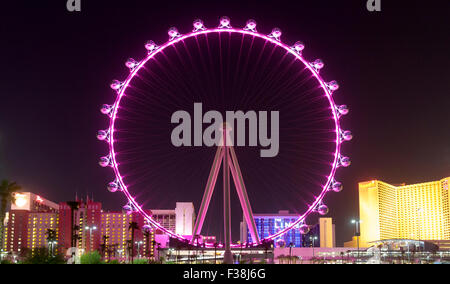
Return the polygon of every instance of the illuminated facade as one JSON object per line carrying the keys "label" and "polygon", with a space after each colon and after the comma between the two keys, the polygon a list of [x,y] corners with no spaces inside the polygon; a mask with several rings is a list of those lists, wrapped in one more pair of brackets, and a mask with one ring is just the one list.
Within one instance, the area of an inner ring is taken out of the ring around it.
{"label": "illuminated facade", "polygon": [[446,178],[441,180],[437,181],[408,185],[393,185],[377,180],[359,183],[359,196],[361,225],[361,246],[368,246],[370,242],[389,239],[441,240],[450,240],[449,187],[450,178]]}
{"label": "illuminated facade", "polygon": [[[74,211],[74,221],[75,233],[77,237],[77,248],[83,251],[91,251],[99,249],[101,239],[100,230],[102,207],[101,203],[92,201],[89,198],[85,201],[81,200],[77,200],[79,203],[79,209]],[[60,246],[66,249],[71,247],[71,211],[70,206],[66,203],[59,203],[59,212],[60,220],[59,229],[60,235],[59,240]]]}
{"label": "illuminated facade", "polygon": [[[132,232],[129,228],[131,222],[136,222],[139,229],[135,230],[135,234],[134,238],[135,244],[134,248],[135,250],[134,256],[150,257],[154,256],[154,247],[155,235],[153,229],[144,234],[142,231],[142,227],[148,223],[143,219],[145,218],[138,214],[127,214],[123,212],[103,212],[101,216],[101,228],[100,232],[103,240],[102,247],[103,247],[102,252],[105,258],[125,258],[129,255],[130,243],[129,243],[132,238]],[[147,213],[152,214],[149,210]]]}
{"label": "illuminated facade", "polygon": [[153,219],[160,224],[166,229],[176,233],[176,234],[184,236],[192,236],[196,216],[194,206],[192,202],[176,202],[176,208],[167,210],[153,209],[151,210]]}
{"label": "illuminated facade", "polygon": [[[136,213],[128,214],[124,212],[106,212],[102,210],[102,204],[91,199],[81,200],[77,198],[79,206],[73,213],[73,221],[76,246],[82,253],[96,250],[109,259],[124,259],[130,255],[131,249],[132,230],[130,228],[130,223],[135,222],[138,228],[134,232],[134,257],[155,257],[155,246],[164,247],[167,241],[161,233],[153,229],[143,231],[142,229],[147,223],[142,215]],[[70,206],[65,202],[57,204],[32,193],[15,193],[15,202],[11,204],[11,209],[5,220],[4,239],[1,245],[5,251],[20,254],[40,248],[46,247],[57,253],[63,253],[72,246],[71,239],[71,218],[72,214]],[[147,214],[152,216],[159,222],[168,229],[179,232],[181,234],[192,232],[192,227],[195,220],[195,211],[192,203],[177,203],[176,210],[146,210]],[[49,229],[53,236],[49,239]],[[210,241],[214,241],[211,237]]]}
{"label": "illuminated facade", "polygon": [[[6,224],[2,246],[5,251],[13,251],[19,253],[26,253],[26,251],[34,252],[35,248],[48,247],[48,235],[49,229],[53,231],[57,240],[59,232],[58,228],[59,222],[58,205],[35,194],[29,192],[15,193],[15,201],[11,206],[11,210],[8,215],[8,220]],[[57,252],[56,245],[54,251]]]}
{"label": "illuminated facade", "polygon": [[[274,241],[276,247],[293,245],[293,247],[319,247],[330,248],[335,247],[335,228],[331,218],[319,218],[319,223],[311,227],[310,233],[302,235],[298,229],[293,229]],[[279,214],[255,214],[254,217],[259,237],[263,239],[280,231],[290,226],[292,222],[295,222],[298,218],[298,214],[290,214],[289,211],[279,211]],[[247,225],[245,219],[241,222],[240,241],[243,243],[252,241],[250,233],[247,228]]]}

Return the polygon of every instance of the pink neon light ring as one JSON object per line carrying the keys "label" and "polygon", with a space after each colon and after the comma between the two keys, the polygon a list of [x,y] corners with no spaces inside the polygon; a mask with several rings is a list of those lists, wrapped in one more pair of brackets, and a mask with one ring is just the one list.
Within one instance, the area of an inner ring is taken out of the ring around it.
{"label": "pink neon light ring", "polygon": [[[174,34],[175,29],[171,29],[170,40],[161,46],[158,46],[152,42],[147,44],[149,53],[141,62],[131,61],[127,65],[131,70],[130,74],[124,82],[114,81],[111,87],[117,91],[118,95],[113,105],[108,109],[103,106],[102,113],[110,115],[109,136],[106,140],[103,134],[102,140],[107,141],[109,145],[109,165],[113,168],[116,178],[116,182],[129,201],[129,204],[153,226],[162,231],[171,237],[181,240],[187,240],[186,238],[171,231],[166,229],[154,220],[148,215],[130,194],[119,171],[114,148],[114,130],[117,113],[121,100],[125,95],[125,91],[128,87],[130,82],[141,68],[153,57],[164,50],[168,47],[173,45],[188,38],[214,33],[236,33],[244,35],[249,35],[263,39],[285,50],[296,57],[307,68],[320,84],[330,105],[336,133],[334,159],[325,185],[323,185],[321,193],[309,207],[306,212],[287,228],[261,241],[273,240],[279,237],[298,226],[303,225],[307,216],[314,212],[318,211],[327,192],[333,189],[338,192],[342,186],[334,180],[335,173],[339,166],[348,166],[350,162],[347,157],[341,157],[341,142],[349,140],[347,134],[344,138],[340,127],[339,118],[343,115],[347,114],[348,110],[345,106],[337,106],[334,101],[332,94],[339,87],[335,81],[326,83],[319,74],[319,70],[324,66],[320,60],[310,63],[303,58],[302,53],[304,46],[298,41],[293,47],[289,46],[280,41],[281,31],[275,28],[270,35],[266,35],[256,32],[256,21],[254,26],[254,21],[249,21],[246,27],[242,29],[237,29],[230,26],[221,24],[220,28],[207,29],[199,19],[194,22],[194,31],[185,35],[179,34]],[[243,245],[255,246],[259,244],[252,243]],[[233,244],[232,247],[239,247],[239,244]],[[345,163],[341,162],[342,159],[347,159]],[[212,244],[206,244],[207,247],[212,247]],[[219,247],[224,246],[220,243]]]}

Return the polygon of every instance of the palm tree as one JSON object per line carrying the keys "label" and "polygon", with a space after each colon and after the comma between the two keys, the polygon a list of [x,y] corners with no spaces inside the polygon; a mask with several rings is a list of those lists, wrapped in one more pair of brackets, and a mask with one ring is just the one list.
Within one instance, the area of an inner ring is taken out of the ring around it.
{"label": "palm tree", "polygon": [[75,240],[75,236],[74,215],[74,211],[78,210],[80,205],[78,201],[68,201],[67,204],[70,207],[71,211],[71,246],[74,247],[76,246]]}
{"label": "palm tree", "polygon": [[100,246],[101,252],[103,256],[104,257],[106,258],[108,254],[107,250],[108,248],[107,241],[109,238],[109,236],[105,235],[102,236],[103,242]]}
{"label": "palm tree", "polygon": [[15,182],[11,182],[7,180],[3,180],[0,184],[0,248],[4,247],[3,246],[4,226],[4,221],[6,214],[6,208],[8,203],[10,202],[14,202],[15,201],[14,194],[16,192],[21,191],[22,188]]}
{"label": "palm tree", "polygon": [[151,258],[150,251],[150,243],[151,231],[148,229],[143,229],[143,234],[145,238],[146,242],[146,250],[145,254],[147,257],[149,262],[151,261],[150,256]]}
{"label": "palm tree", "polygon": [[131,241],[131,251],[130,255],[131,259],[131,264],[133,264],[134,256],[134,246],[135,230],[139,230],[139,226],[138,226],[137,222],[130,222],[129,225],[129,230],[132,230]]}

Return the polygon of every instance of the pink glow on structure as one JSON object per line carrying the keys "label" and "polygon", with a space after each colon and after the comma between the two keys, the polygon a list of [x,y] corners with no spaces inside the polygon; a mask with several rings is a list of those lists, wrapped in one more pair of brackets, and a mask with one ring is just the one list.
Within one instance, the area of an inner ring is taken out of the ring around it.
{"label": "pink glow on structure", "polygon": [[[239,29],[231,28],[229,18],[223,17],[218,28],[210,29],[200,29],[184,35],[179,34],[177,30],[171,29],[169,34],[172,39],[161,46],[157,46],[152,42],[148,42],[146,46],[149,54],[132,69],[119,92],[115,102],[111,110],[111,116],[109,129],[110,137],[108,142],[110,153],[110,162],[114,171],[120,189],[125,195],[129,201],[129,205],[146,218],[149,223],[156,228],[162,231],[171,237],[181,240],[186,240],[186,238],[180,235],[166,229],[160,224],[153,220],[141,207],[131,195],[123,181],[122,175],[119,171],[114,146],[114,129],[118,108],[127,88],[130,82],[140,69],[153,57],[167,48],[175,44],[188,38],[214,33],[219,33],[223,32],[254,36],[262,39],[284,49],[289,53],[296,57],[311,73],[316,78],[329,102],[332,112],[332,117],[335,123],[335,134],[336,132],[334,159],[326,184],[323,185],[321,193],[302,216],[301,214],[296,221],[289,227],[267,238],[266,240],[273,240],[300,225],[303,225],[305,220],[308,215],[316,211],[329,189],[336,191],[340,187],[336,187],[334,177],[340,161],[341,133],[339,117],[347,113],[348,109],[344,108],[342,109],[337,107],[331,95],[331,91],[328,84],[322,79],[318,72],[323,65],[321,61],[311,64],[302,57],[301,52],[305,46],[298,44],[295,49],[280,41],[281,31],[275,28],[270,35],[263,35],[249,28]],[[108,110],[104,107],[101,112],[108,114]],[[235,244],[231,246],[235,248],[242,246]],[[213,244],[206,244],[207,247],[213,247]],[[219,248],[224,247],[220,243]],[[249,244],[247,245],[253,246],[257,244]]]}

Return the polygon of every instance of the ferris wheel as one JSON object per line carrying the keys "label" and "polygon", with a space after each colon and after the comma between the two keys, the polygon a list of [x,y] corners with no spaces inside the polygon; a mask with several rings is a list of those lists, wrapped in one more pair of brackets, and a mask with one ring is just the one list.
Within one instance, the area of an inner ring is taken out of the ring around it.
{"label": "ferris wheel", "polygon": [[[329,192],[341,192],[343,186],[335,177],[338,168],[350,166],[350,159],[341,154],[341,144],[352,139],[351,131],[341,129],[340,121],[349,111],[348,106],[335,104],[335,95],[339,87],[337,81],[327,81],[319,74],[325,64],[319,59],[311,61],[304,58],[305,45],[299,41],[289,45],[281,40],[282,32],[276,27],[269,33],[258,32],[256,21],[248,20],[242,29],[233,27],[228,17],[221,17],[217,27],[208,28],[201,20],[195,20],[191,31],[182,35],[175,27],[168,30],[169,40],[159,45],[152,40],[144,44],[148,54],[141,60],[127,59],[126,64],[130,72],[124,81],[114,80],[110,85],[116,95],[114,103],[101,106],[101,112],[109,117],[109,128],[98,131],[97,138],[108,143],[110,153],[100,158],[99,165],[112,168],[114,177],[107,187],[110,192],[121,192],[127,199],[124,211],[141,214],[151,225],[173,238],[187,240],[196,245],[194,238],[188,238],[164,227],[156,221],[143,208],[158,203],[161,198],[175,199],[181,190],[169,192],[174,187],[198,190],[195,196],[201,196],[198,215],[193,230],[193,235],[201,234],[216,183],[221,168],[223,173],[224,203],[224,243],[220,245],[227,249],[238,245],[232,243],[230,228],[230,179],[234,184],[252,240],[249,246],[257,245],[264,241],[275,240],[293,229],[298,229],[303,234],[307,234],[310,228],[306,219],[313,214],[326,215],[329,211],[324,199]],[[231,128],[227,124],[220,130],[223,134],[217,147],[196,147],[177,148],[170,144],[170,113],[192,105],[196,102],[203,102],[203,107],[220,110],[280,110],[279,155],[275,158],[260,158],[254,148],[239,147],[226,141]],[[297,196],[302,208],[298,210],[298,218],[287,227],[266,236],[259,237],[253,216],[253,198],[274,203],[282,195],[295,205]],[[300,188],[305,197],[300,197]]]}

